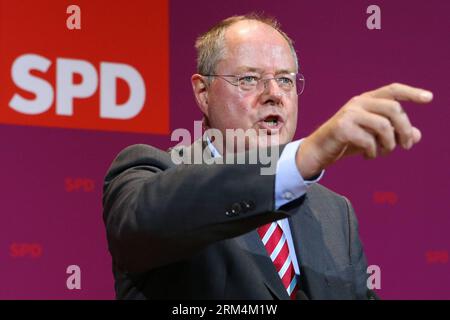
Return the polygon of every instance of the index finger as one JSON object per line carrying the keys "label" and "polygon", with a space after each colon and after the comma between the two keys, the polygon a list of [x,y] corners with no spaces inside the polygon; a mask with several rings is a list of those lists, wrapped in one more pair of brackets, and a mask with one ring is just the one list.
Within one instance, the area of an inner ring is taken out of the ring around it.
{"label": "index finger", "polygon": [[422,89],[398,83],[394,83],[389,85],[388,85],[366,93],[369,96],[375,98],[381,98],[402,101],[409,101],[419,103],[429,103],[433,98],[433,93],[427,90]]}

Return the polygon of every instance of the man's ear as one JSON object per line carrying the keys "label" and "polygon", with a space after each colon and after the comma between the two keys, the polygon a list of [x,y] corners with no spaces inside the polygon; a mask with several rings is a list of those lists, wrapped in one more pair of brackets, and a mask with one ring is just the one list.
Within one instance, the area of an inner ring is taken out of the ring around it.
{"label": "man's ear", "polygon": [[195,98],[197,103],[203,114],[207,117],[209,116],[208,90],[208,85],[206,82],[206,78],[198,74],[194,74],[191,78],[191,82]]}

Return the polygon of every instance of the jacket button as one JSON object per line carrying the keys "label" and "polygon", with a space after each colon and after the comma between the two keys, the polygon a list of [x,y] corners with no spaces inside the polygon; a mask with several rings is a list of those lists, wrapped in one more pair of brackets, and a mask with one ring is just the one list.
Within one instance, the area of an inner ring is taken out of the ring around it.
{"label": "jacket button", "polygon": [[240,203],[235,203],[233,204],[232,204],[231,208],[231,212],[232,212],[237,215],[242,212],[242,207]]}
{"label": "jacket button", "polygon": [[254,209],[255,206],[253,202],[251,201],[242,201],[241,203],[243,210],[243,212],[247,212]]}

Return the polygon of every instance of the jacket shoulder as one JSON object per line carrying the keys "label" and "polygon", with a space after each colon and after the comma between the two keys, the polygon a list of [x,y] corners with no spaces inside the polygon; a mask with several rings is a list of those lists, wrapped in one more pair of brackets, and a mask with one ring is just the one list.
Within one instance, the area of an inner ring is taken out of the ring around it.
{"label": "jacket shoulder", "polygon": [[306,195],[309,206],[314,212],[320,214],[333,212],[334,213],[338,212],[346,216],[348,214],[350,206],[351,206],[349,201],[346,197],[331,190],[320,184],[316,183],[308,188]]}
{"label": "jacket shoulder", "polygon": [[130,168],[141,167],[157,167],[163,169],[173,166],[170,156],[167,152],[150,145],[142,144],[135,144],[127,147],[120,151],[112,162],[107,172],[104,180],[106,184],[119,175]]}
{"label": "jacket shoulder", "polygon": [[310,198],[314,201],[316,201],[321,198],[326,197],[330,199],[332,201],[345,201],[343,200],[347,198],[346,197],[318,183],[316,183],[311,185],[308,189],[307,193],[309,197]]}

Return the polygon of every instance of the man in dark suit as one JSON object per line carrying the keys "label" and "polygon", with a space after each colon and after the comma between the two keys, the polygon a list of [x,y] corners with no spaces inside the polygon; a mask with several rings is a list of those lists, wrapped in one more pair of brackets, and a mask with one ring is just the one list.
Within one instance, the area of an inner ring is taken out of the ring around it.
{"label": "man in dark suit", "polygon": [[[375,159],[378,147],[386,155],[399,144],[407,150],[421,139],[420,131],[412,126],[398,101],[403,99],[425,104],[433,99],[431,92],[395,83],[353,98],[322,126],[302,140],[293,141],[297,122],[298,95],[303,91],[304,79],[299,73],[296,54],[290,39],[273,20],[252,16],[227,18],[197,39],[198,71],[191,79],[196,100],[204,116],[205,129],[213,128],[224,134],[223,139],[212,139],[207,133],[189,147],[177,147],[165,152],[147,145],[134,145],[123,150],[112,163],[105,179],[103,203],[108,242],[113,261],[116,296],[121,299],[367,299],[376,296],[367,287],[367,263],[359,237],[357,220],[349,201],[318,184],[325,168],[346,156],[361,154]],[[234,164],[211,164],[210,160],[219,159],[227,154],[251,156],[256,150],[248,139],[241,150],[225,139],[227,129],[251,129],[277,139],[264,143],[257,139],[256,147],[279,152],[275,174],[261,175],[262,163]],[[201,150],[205,156],[200,164],[190,163],[194,150]],[[182,165],[175,162],[180,156],[184,159]]]}

